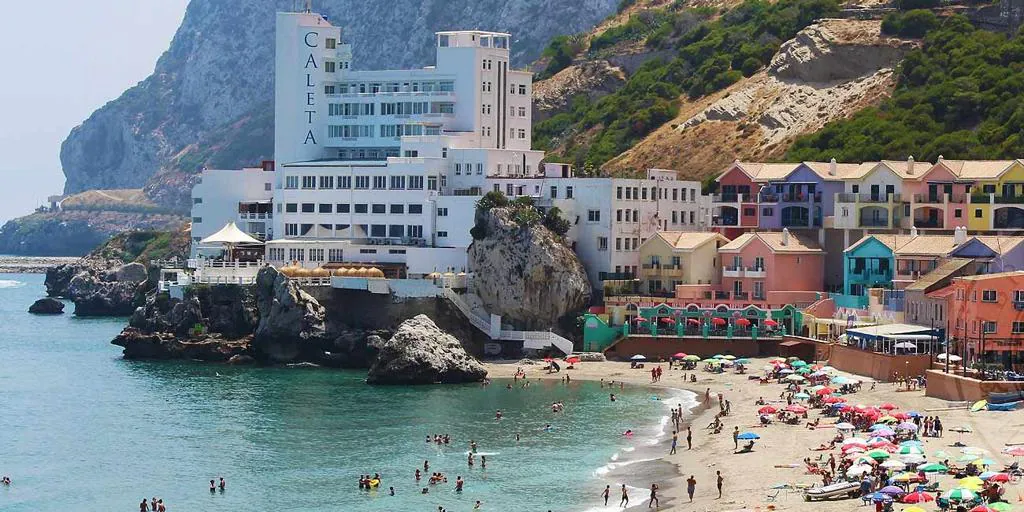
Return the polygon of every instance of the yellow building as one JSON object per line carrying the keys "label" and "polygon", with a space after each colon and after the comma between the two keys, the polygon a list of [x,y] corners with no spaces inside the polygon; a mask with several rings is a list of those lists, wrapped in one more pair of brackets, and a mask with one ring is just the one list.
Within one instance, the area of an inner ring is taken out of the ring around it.
{"label": "yellow building", "polygon": [[1024,164],[1020,160],[992,162],[1000,165],[979,166],[965,165],[960,178],[974,180],[971,190],[967,228],[972,231],[984,231],[1018,229],[1024,228]]}
{"label": "yellow building", "polygon": [[639,248],[642,265],[638,276],[641,281],[641,290],[651,294],[674,294],[675,286],[681,284],[717,284],[721,282],[721,261],[718,255],[718,248],[728,243],[728,239],[719,233],[701,232],[661,231],[643,243]]}

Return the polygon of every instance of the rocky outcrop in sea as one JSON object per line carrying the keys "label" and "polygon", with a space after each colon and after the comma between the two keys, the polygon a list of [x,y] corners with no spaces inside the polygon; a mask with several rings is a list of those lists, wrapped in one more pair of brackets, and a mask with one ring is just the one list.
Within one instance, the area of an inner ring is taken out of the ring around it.
{"label": "rocky outcrop in sea", "polygon": [[59,297],[71,300],[75,305],[74,314],[80,316],[129,316],[143,299],[145,292],[155,285],[155,277],[151,280],[147,267],[139,263],[122,264],[116,261],[107,261],[83,259],[78,262],[58,265],[47,269],[44,283],[49,297]]}
{"label": "rocky outcrop in sea", "polygon": [[474,273],[469,290],[482,300],[488,311],[502,316],[502,321],[524,330],[547,329],[556,324],[562,317],[580,311],[589,305],[592,290],[584,267],[574,252],[556,235],[540,224],[521,226],[514,221],[508,208],[494,208],[487,212],[478,212],[476,223],[484,237],[474,240],[468,251],[469,268]]}
{"label": "rocky outcrop in sea", "polygon": [[366,381],[371,384],[397,384],[401,385],[420,384],[480,382],[488,373],[481,364],[466,352],[459,340],[441,330],[431,319],[424,315],[419,315],[402,323],[394,334],[381,348],[376,360],[370,368]]}
{"label": "rocky outcrop in sea", "polygon": [[62,314],[65,306],[63,302],[52,298],[46,297],[36,301],[29,307],[28,312],[34,314],[42,314],[51,315]]}

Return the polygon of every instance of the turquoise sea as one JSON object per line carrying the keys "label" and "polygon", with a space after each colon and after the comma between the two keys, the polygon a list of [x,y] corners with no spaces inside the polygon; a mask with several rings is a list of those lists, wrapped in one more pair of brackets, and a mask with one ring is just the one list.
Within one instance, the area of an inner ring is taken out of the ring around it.
{"label": "turquoise sea", "polygon": [[[694,405],[693,395],[682,391],[675,395],[639,389],[615,390],[619,400],[613,403],[597,383],[534,383],[528,388],[507,389],[501,380],[487,386],[372,387],[363,383],[364,372],[295,368],[241,368],[197,363],[124,361],[109,340],[121,330],[125,319],[80,319],[70,314],[73,304],[59,317],[28,315],[27,306],[44,294],[42,275],[0,274],[0,475],[10,475],[13,485],[0,488],[0,510],[7,512],[74,511],[136,511],[142,497],[161,497],[170,511],[252,510],[437,511],[441,505],[451,512],[469,510],[478,499],[488,511],[594,510],[605,484],[634,486],[631,505],[639,505],[649,484],[668,475],[665,463],[648,462],[666,451],[663,429],[670,404]],[[414,470],[426,461],[449,478],[447,485],[430,486],[414,480]],[[480,454],[487,454],[487,469],[467,466],[465,453],[470,439],[476,440]],[[358,491],[358,476],[369,472],[383,475],[381,491]],[[453,444],[442,447],[423,442],[427,434],[450,433]],[[228,491],[210,494],[208,480],[224,476]],[[454,493],[454,478],[461,475],[467,482],[463,494]],[[565,401],[564,413],[549,412],[553,401]],[[629,440],[619,435],[628,428],[639,433]],[[498,408],[505,413],[502,421],[493,419]]]}

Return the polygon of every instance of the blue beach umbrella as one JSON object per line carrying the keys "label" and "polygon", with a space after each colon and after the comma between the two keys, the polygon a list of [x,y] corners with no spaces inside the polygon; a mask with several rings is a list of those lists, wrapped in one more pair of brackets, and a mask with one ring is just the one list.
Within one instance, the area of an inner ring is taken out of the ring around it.
{"label": "blue beach umbrella", "polygon": [[753,440],[760,439],[760,436],[755,433],[751,432],[745,432],[738,435],[736,439],[745,440]]}

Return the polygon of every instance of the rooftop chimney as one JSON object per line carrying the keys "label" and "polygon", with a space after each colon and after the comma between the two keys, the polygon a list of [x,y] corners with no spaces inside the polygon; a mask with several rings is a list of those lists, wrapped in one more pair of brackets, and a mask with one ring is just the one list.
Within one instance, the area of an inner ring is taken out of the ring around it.
{"label": "rooftop chimney", "polygon": [[967,227],[956,227],[954,231],[954,245],[957,246],[961,245],[967,241]]}
{"label": "rooftop chimney", "polygon": [[836,176],[837,164],[836,160],[833,156],[830,161],[829,165],[828,174],[831,176]]}
{"label": "rooftop chimney", "polygon": [[907,173],[908,175],[912,175],[914,170],[914,158],[912,155],[908,157],[907,164]]}
{"label": "rooftop chimney", "polygon": [[789,236],[790,234],[788,228],[783,228],[782,232],[782,236],[781,245],[786,246],[788,245],[789,240]]}
{"label": "rooftop chimney", "polygon": [[940,154],[937,158],[937,163],[939,163],[943,162],[944,159],[942,155]]}

